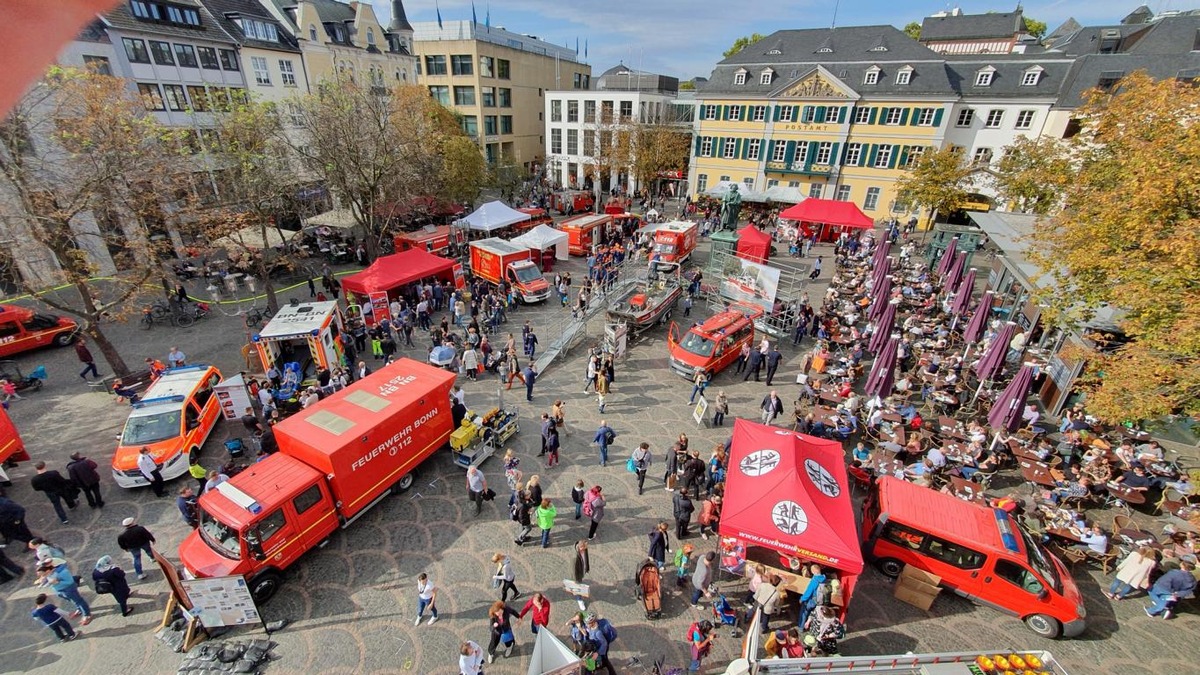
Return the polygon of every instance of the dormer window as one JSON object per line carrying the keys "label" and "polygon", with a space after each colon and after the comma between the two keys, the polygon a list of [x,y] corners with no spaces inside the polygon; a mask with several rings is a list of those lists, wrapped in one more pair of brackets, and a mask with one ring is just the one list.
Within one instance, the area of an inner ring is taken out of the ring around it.
{"label": "dormer window", "polygon": [[197,9],[149,0],[130,0],[130,10],[134,17],[141,20],[195,27],[201,27],[200,17]]}
{"label": "dormer window", "polygon": [[1024,71],[1021,86],[1036,86],[1040,80],[1042,74],[1044,70],[1041,66],[1034,66]]}
{"label": "dormer window", "polygon": [[863,81],[865,85],[874,85],[878,83],[880,74],[880,68],[877,66],[872,66],[866,70]]}
{"label": "dormer window", "polygon": [[270,42],[278,42],[279,40],[277,28],[273,23],[246,17],[238,17],[236,20],[245,37]]}
{"label": "dormer window", "polygon": [[770,69],[765,69],[760,75],[760,85],[770,85],[773,79],[774,71]]}
{"label": "dormer window", "polygon": [[979,87],[987,87],[991,85],[995,71],[994,67],[988,66],[978,71],[977,70],[974,86]]}
{"label": "dormer window", "polygon": [[313,42],[318,42],[318,35],[316,26],[310,23],[309,30],[309,40]]}
{"label": "dormer window", "polygon": [[895,83],[898,85],[906,85],[910,84],[913,68],[910,66],[903,66],[897,73]]}
{"label": "dormer window", "polygon": [[368,26],[367,31],[367,43],[369,47],[373,47],[376,45],[375,36],[372,28]]}
{"label": "dormer window", "polygon": [[747,75],[747,71],[743,70],[739,70],[735,72],[734,79],[734,84],[740,86],[746,84]]}

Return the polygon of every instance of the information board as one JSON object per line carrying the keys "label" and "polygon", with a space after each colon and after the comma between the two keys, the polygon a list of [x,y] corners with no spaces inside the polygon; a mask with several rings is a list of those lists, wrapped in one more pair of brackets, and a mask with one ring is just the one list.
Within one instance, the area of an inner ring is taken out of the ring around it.
{"label": "information board", "polygon": [[192,605],[191,611],[205,627],[237,626],[262,622],[261,618],[245,579],[241,575],[235,576],[191,579],[182,581],[182,585]]}

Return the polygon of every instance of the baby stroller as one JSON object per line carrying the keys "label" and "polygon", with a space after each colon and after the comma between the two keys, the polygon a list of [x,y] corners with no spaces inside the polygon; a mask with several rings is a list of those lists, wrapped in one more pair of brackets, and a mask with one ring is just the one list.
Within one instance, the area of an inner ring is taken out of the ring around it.
{"label": "baby stroller", "polygon": [[640,565],[635,575],[635,595],[643,603],[646,618],[651,620],[660,618],[662,614],[661,607],[661,598],[660,575],[656,562],[652,559],[648,559]]}

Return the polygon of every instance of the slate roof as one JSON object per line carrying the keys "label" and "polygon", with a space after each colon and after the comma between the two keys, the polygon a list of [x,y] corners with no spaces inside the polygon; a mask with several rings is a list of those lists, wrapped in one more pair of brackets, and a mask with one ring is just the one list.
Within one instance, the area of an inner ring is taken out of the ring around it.
{"label": "slate roof", "polygon": [[403,5],[402,0],[392,0],[391,4],[392,12],[392,18],[388,25],[387,30],[393,33],[401,31],[413,31],[413,27],[407,18]]}
{"label": "slate roof", "polygon": [[315,9],[320,20],[324,23],[338,23],[353,22],[355,18],[355,10],[347,4],[333,0],[307,0]]}
{"label": "slate roof", "polygon": [[[954,95],[942,57],[892,26],[877,25],[828,29],[785,30],[776,32],[719,63],[706,83],[698,84],[698,98],[715,95],[765,97],[810,72],[818,65],[824,66],[832,75],[863,96],[882,95]],[[895,85],[897,70],[909,65],[913,70],[909,85]],[[867,69],[878,68],[880,72],[877,84],[863,85]],[[775,73],[770,84],[760,84],[760,75],[766,67],[771,67]],[[742,69],[747,71],[746,84],[734,85],[735,73]],[[872,51],[882,46],[887,51]]]}
{"label": "slate roof", "polygon": [[1060,91],[1058,100],[1054,107],[1070,109],[1080,106],[1083,102],[1083,93],[1097,86],[1102,78],[1121,77],[1141,70],[1157,80],[1181,77],[1194,78],[1200,75],[1200,51],[1175,54],[1098,54],[1080,56],[1075,60]]}
{"label": "slate roof", "polygon": [[194,40],[203,40],[236,44],[234,38],[225,31],[214,16],[205,7],[194,0],[172,0],[173,3],[197,8],[201,18],[201,27],[182,26],[170,23],[142,20],[133,16],[127,2],[121,2],[103,16],[108,26],[119,30],[145,33]]}
{"label": "slate roof", "polygon": [[[945,65],[951,82],[964,99],[982,98],[986,99],[1005,98],[1032,98],[1036,97],[1055,98],[1071,69],[1073,59],[1059,53],[1039,53],[1035,54],[991,54],[947,55]],[[975,87],[976,73],[987,66],[994,68],[991,84],[985,87]],[[1037,85],[1028,86],[1022,85],[1025,71],[1039,65],[1042,69]]]}
{"label": "slate roof", "polygon": [[1045,44],[1049,44],[1060,38],[1073,33],[1083,28],[1073,17],[1069,17],[1066,21],[1049,34],[1042,39]]}
{"label": "slate roof", "polygon": [[1098,54],[1102,44],[1107,40],[1106,35],[1116,35],[1119,39],[1116,51],[1121,52],[1126,51],[1147,31],[1151,28],[1151,24],[1091,26],[1081,28],[1047,43],[1049,49],[1062,52],[1069,55],[1076,56],[1087,54]]}
{"label": "slate roof", "polygon": [[[299,45],[289,31],[276,20],[267,9],[262,6],[255,0],[201,0],[220,24],[223,30],[232,36],[239,43],[247,47],[299,53]],[[242,31],[237,22],[227,16],[227,14],[238,14],[274,24],[280,38],[280,42],[271,42],[248,37]]]}
{"label": "slate roof", "polygon": [[1019,33],[1025,32],[1025,25],[1021,10],[1015,12],[933,17],[926,17],[922,23],[920,37],[921,41],[948,41],[966,39],[1001,38],[1010,38]]}

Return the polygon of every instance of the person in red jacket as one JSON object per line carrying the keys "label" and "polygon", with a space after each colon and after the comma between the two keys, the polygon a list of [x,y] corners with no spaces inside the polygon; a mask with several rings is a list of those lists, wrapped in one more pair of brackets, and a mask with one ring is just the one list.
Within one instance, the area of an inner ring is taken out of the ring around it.
{"label": "person in red jacket", "polygon": [[536,635],[540,627],[544,627],[548,625],[551,605],[549,599],[539,592],[534,594],[526,603],[520,613],[519,618],[523,619],[527,613],[532,613],[531,620],[531,627],[532,633]]}

